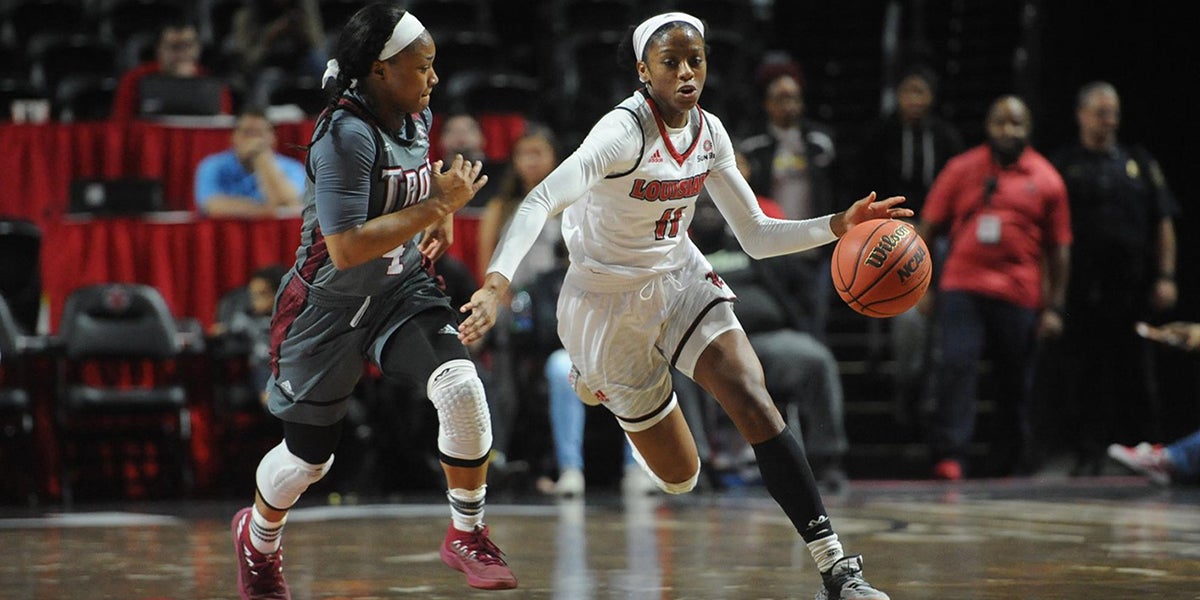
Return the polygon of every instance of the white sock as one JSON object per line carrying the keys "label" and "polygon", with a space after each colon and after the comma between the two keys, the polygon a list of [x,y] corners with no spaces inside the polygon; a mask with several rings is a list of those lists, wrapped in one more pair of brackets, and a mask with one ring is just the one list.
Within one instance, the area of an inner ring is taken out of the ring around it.
{"label": "white sock", "polygon": [[842,547],[838,539],[837,533],[806,543],[817,565],[820,572],[826,572],[839,560],[844,556]]}
{"label": "white sock", "polygon": [[258,511],[257,505],[252,509],[252,517],[250,527],[250,540],[255,549],[264,554],[270,554],[279,550],[281,543],[281,535],[286,519],[286,513],[283,519],[277,522],[270,521]]}
{"label": "white sock", "polygon": [[454,488],[448,490],[447,495],[450,502],[452,521],[455,528],[464,532],[471,532],[483,524],[483,520],[486,490],[486,484],[477,489],[473,490]]}

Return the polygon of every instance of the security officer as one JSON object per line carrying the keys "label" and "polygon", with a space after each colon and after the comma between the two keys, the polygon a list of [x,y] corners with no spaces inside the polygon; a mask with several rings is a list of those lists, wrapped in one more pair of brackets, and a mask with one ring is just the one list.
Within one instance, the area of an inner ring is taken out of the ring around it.
{"label": "security officer", "polygon": [[1070,441],[1076,454],[1075,474],[1095,474],[1100,465],[1106,442],[1134,443],[1139,439],[1161,437],[1160,409],[1150,345],[1135,334],[1135,322],[1160,319],[1176,304],[1176,241],[1173,220],[1179,210],[1156,161],[1146,150],[1117,143],[1121,104],[1115,87],[1107,82],[1093,82],[1082,87],[1077,96],[1078,141],[1059,151],[1052,159],[1065,181],[1069,194],[1074,245],[1066,307],[1066,319],[1062,350],[1064,359],[1069,429],[1078,437]]}

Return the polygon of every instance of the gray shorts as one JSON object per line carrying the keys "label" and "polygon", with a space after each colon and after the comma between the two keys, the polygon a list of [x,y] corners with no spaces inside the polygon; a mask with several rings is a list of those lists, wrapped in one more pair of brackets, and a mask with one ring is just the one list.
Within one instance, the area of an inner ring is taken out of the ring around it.
{"label": "gray shorts", "polygon": [[361,378],[367,359],[380,366],[384,347],[389,337],[414,315],[430,309],[448,311],[448,323],[456,323],[456,316],[447,298],[426,271],[416,271],[386,296],[356,297],[331,293],[312,286],[291,271],[282,283],[271,328],[272,375],[267,384],[268,406],[271,413],[285,421],[326,427],[340,422],[348,410],[347,400]]}

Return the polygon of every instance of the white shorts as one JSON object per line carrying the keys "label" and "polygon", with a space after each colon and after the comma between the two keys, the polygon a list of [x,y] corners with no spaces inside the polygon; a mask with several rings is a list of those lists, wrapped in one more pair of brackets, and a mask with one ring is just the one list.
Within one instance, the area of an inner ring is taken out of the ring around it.
{"label": "white shorts", "polygon": [[713,339],[730,329],[742,329],[730,305],[736,298],[732,290],[703,263],[694,263],[691,267],[656,277],[640,289],[616,292],[587,291],[573,284],[568,277],[560,293],[557,310],[559,336],[574,365],[577,391],[594,396],[583,400],[590,404],[601,403],[616,415],[621,426],[628,431],[643,431],[664,418],[675,404],[670,372],[672,366],[691,378],[699,356]]}

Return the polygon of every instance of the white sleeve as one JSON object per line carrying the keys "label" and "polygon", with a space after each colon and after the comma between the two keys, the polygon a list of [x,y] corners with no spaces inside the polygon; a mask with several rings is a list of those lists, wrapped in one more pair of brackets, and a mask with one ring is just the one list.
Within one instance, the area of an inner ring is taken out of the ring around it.
{"label": "white sleeve", "polygon": [[597,122],[576,151],[557,167],[526,196],[506,227],[487,270],[501,274],[511,282],[520,263],[538,238],[548,219],[585,195],[595,183],[611,173],[627,170],[635,165],[643,143],[641,126],[627,110],[616,109],[609,112]]}
{"label": "white sleeve", "polygon": [[834,241],[836,237],[830,227],[831,215],[798,221],[769,218],[762,212],[754,192],[737,169],[730,140],[719,120],[713,119],[714,139],[718,156],[713,169],[706,180],[706,189],[725,218],[743,249],[753,258],[758,259],[803,251]]}

